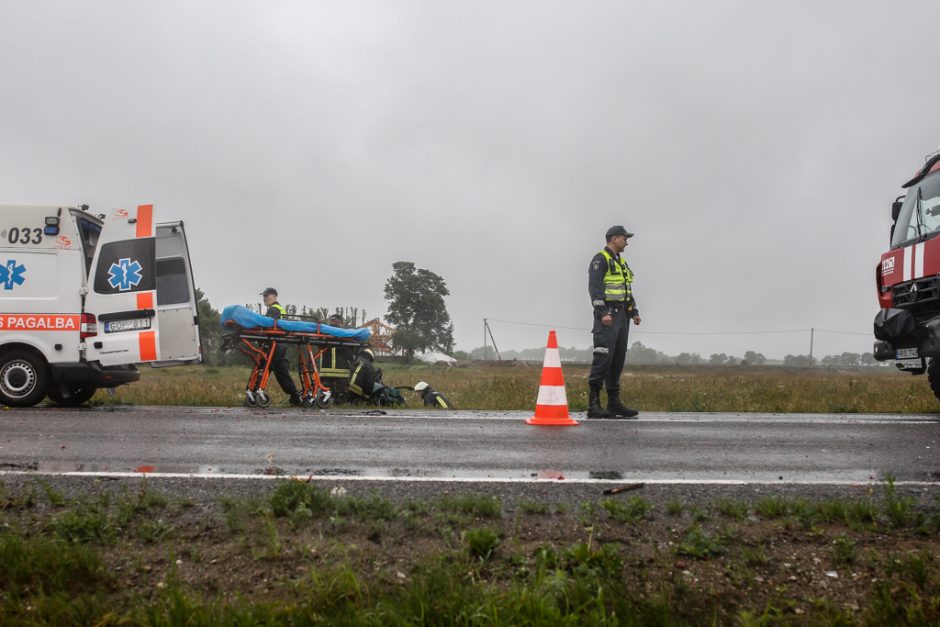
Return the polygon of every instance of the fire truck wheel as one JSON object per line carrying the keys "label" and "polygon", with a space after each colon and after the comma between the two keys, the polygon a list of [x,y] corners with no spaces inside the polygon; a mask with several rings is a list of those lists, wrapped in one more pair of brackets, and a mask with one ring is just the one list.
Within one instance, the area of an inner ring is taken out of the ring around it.
{"label": "fire truck wheel", "polygon": [[0,403],[13,407],[27,407],[34,406],[44,398],[46,394],[50,377],[47,365],[42,358],[28,351],[12,351],[0,357]]}
{"label": "fire truck wheel", "polygon": [[936,398],[940,401],[940,360],[934,359],[929,359],[927,371],[929,384]]}
{"label": "fire truck wheel", "polygon": [[69,407],[74,407],[79,406],[90,400],[97,390],[97,388],[92,386],[73,387],[69,389],[69,397],[63,397],[59,388],[53,385],[48,391],[48,396],[51,401],[57,405]]}

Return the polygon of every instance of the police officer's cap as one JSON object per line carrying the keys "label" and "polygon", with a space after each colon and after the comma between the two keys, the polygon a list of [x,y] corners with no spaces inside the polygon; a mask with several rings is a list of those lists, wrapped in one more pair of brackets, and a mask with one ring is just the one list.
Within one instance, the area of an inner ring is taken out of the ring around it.
{"label": "police officer's cap", "polygon": [[630,238],[634,236],[634,234],[629,232],[621,225],[611,226],[607,231],[606,236],[606,240],[610,240],[612,237],[620,235]]}
{"label": "police officer's cap", "polygon": [[343,318],[340,314],[336,313],[333,314],[328,317],[328,320],[332,322],[333,321],[341,323],[343,322]]}
{"label": "police officer's cap", "polygon": [[278,294],[277,290],[272,287],[268,287],[263,290],[264,291],[260,293],[260,295],[265,296],[269,295],[269,294],[277,296]]}

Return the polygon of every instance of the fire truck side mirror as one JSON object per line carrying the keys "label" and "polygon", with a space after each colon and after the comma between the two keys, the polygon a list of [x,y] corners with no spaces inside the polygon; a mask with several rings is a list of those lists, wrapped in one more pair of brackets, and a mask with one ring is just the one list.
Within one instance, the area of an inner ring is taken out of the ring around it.
{"label": "fire truck side mirror", "polygon": [[903,202],[905,196],[899,196],[892,204],[892,221],[897,221]]}

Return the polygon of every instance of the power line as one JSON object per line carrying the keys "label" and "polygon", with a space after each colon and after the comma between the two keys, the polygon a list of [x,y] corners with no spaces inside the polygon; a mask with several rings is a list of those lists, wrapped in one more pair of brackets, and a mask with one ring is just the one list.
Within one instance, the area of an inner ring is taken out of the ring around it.
{"label": "power line", "polygon": [[[809,328],[793,329],[753,330],[749,331],[729,330],[707,331],[651,331],[637,327],[632,330],[632,333],[655,335],[759,335],[805,333],[810,333],[813,329]],[[580,327],[572,327],[557,325],[505,320],[488,318],[489,322],[497,322],[525,326],[572,330],[587,332],[591,332],[591,329]],[[871,333],[815,329],[815,333],[824,333],[863,336],[871,336]]]}

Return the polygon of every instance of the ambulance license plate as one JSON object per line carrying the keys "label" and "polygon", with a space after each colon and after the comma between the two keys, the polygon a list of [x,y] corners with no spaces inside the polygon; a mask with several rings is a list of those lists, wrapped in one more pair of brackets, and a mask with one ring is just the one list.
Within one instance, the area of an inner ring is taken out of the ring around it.
{"label": "ambulance license plate", "polygon": [[121,332],[126,331],[132,331],[144,329],[149,329],[151,326],[151,318],[143,318],[141,319],[135,319],[111,321],[105,323],[105,333]]}
{"label": "ambulance license plate", "polygon": [[914,348],[905,348],[897,349],[896,354],[896,359],[910,359],[919,357],[918,350],[915,346]]}

